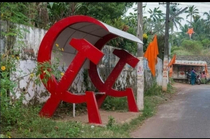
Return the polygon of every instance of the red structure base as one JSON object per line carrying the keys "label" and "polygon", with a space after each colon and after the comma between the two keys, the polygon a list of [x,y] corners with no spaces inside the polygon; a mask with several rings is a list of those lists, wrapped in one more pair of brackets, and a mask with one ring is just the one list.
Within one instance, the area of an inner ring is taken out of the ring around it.
{"label": "red structure base", "polygon": [[126,91],[127,95],[127,99],[129,111],[134,112],[138,112],[138,109],[135,99],[133,92],[133,91],[131,88],[127,88]]}
{"label": "red structure base", "polygon": [[100,124],[102,124],[101,118],[99,112],[98,107],[95,96],[94,92],[88,91],[86,91],[86,95],[87,107],[88,115],[89,123]]}

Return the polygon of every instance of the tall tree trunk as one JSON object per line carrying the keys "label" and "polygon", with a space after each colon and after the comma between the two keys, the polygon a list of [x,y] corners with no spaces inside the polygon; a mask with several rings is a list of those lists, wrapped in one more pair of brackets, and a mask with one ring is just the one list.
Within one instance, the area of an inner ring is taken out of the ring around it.
{"label": "tall tree trunk", "polygon": [[75,8],[76,4],[77,3],[73,2],[70,4],[71,10],[70,11],[70,15],[74,15],[75,13]]}
{"label": "tall tree trunk", "polygon": [[41,28],[46,28],[48,24],[49,20],[49,17],[47,9],[47,3],[45,2],[38,2],[36,3],[37,7],[38,8],[36,8],[38,12],[38,18],[37,16],[38,19],[37,20],[39,21],[37,26]]}
{"label": "tall tree trunk", "polygon": [[28,14],[29,18],[29,24],[32,24],[30,25],[35,26],[36,10],[36,2],[32,2],[31,4],[30,2],[28,8],[29,6],[29,14],[28,12],[29,16]]}

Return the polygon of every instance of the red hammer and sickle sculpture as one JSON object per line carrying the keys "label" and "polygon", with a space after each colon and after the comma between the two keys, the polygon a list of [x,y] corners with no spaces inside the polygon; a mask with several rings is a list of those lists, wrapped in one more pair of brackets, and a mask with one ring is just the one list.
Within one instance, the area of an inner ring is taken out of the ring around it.
{"label": "red hammer and sickle sculpture", "polygon": [[[115,50],[114,54],[120,58],[120,59],[116,66],[104,84],[98,74],[96,65],[97,65],[104,55],[101,51],[100,51],[106,42],[118,36],[108,32],[108,30],[102,23],[98,21],[93,18],[86,16],[72,16],[63,19],[55,23],[48,31],[45,35],[41,43],[39,48],[37,60],[39,63],[50,62],[51,58],[52,49],[55,44],[55,40],[64,29],[76,23],[83,22],[95,24],[102,28],[108,34],[98,39],[93,45],[85,39],[78,39],[74,37],[68,43],[78,51],[73,60],[70,64],[65,73],[58,83],[53,75],[47,82],[48,83],[43,83],[46,88],[50,93],[51,95],[44,105],[40,112],[39,111],[40,116],[51,117],[54,113],[60,102],[63,101],[71,103],[87,103],[87,106],[89,123],[102,124],[98,109],[107,95],[117,97],[123,97],[127,96],[128,102],[129,110],[134,112],[138,112],[137,106],[134,97],[133,93],[131,88],[128,88],[124,91],[119,91],[112,89],[112,87],[117,78],[125,65],[125,64],[129,64],[130,66],[135,67],[139,60],[125,51],[123,50]],[[82,67],[86,59],[90,59],[90,65],[89,74],[92,81],[97,88],[101,92],[106,92],[97,100],[93,91],[86,91],[84,95],[80,95],[74,94],[68,91],[68,90],[75,78],[78,73]],[[45,74],[43,69],[39,78],[43,79]]]}

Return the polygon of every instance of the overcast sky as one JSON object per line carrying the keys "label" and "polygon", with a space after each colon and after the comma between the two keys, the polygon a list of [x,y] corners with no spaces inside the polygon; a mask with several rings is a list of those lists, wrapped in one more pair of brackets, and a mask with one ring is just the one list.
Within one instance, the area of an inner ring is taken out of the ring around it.
{"label": "overcast sky", "polygon": [[[184,9],[186,7],[190,6],[195,5],[195,6],[198,10],[199,11],[199,15],[201,15],[203,19],[204,18],[203,15],[204,12],[209,12],[210,10],[210,2],[179,2],[179,3],[178,7],[182,9]],[[149,16],[148,11],[149,9],[153,10],[156,6],[156,8],[159,7],[161,8],[159,9],[163,11],[163,13],[166,13],[166,5],[159,5],[159,2],[143,2],[143,5],[146,5],[146,7],[143,12],[143,16]],[[186,20],[186,16],[187,14],[185,13],[181,13],[179,16],[183,17],[184,19],[182,24],[186,24],[187,23]],[[127,15],[131,12],[134,12],[133,8],[137,7],[136,3],[135,5],[134,3],[133,7],[128,10],[126,15]],[[189,16],[187,20],[191,20],[189,18]]]}

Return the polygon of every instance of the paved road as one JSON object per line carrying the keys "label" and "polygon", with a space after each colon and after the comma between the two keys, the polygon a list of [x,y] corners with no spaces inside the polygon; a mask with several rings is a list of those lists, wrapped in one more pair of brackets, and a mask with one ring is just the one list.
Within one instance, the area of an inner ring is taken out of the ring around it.
{"label": "paved road", "polygon": [[186,84],[182,84],[176,83],[175,86],[179,90],[177,94],[173,97],[173,99],[166,103],[159,106],[158,111],[156,115],[146,120],[140,128],[130,134],[132,138],[210,138],[210,85],[194,85],[194,86]]}

